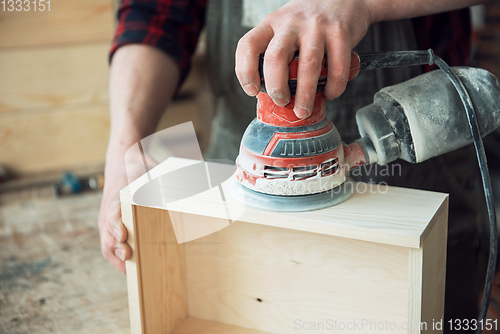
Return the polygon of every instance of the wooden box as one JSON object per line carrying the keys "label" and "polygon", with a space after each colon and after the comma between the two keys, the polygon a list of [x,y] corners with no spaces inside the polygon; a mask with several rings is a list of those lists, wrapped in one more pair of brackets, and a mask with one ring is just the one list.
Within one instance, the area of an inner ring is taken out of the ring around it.
{"label": "wooden box", "polygon": [[[279,213],[246,208],[237,221],[231,222],[216,213],[213,196],[205,196],[200,205],[169,208],[139,205],[134,202],[134,192],[157,176],[193,163],[192,161],[170,158],[121,191],[123,221],[128,230],[128,240],[133,252],[132,259],[126,263],[132,333],[198,334],[317,333],[402,333],[441,332],[433,329],[443,316],[444,300],[448,197],[444,194],[392,187],[380,187],[360,183],[354,195],[344,203],[321,210],[297,213]],[[178,245],[171,222],[172,217],[189,225],[202,222],[220,230],[197,239]],[[227,205],[234,205],[229,195]]]}

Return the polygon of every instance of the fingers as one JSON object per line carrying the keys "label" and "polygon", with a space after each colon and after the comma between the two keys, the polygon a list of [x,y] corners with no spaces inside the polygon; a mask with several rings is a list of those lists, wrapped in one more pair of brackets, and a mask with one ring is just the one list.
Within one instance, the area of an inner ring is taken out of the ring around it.
{"label": "fingers", "polygon": [[297,88],[294,111],[297,117],[303,119],[308,117],[311,115],[316,94],[317,86],[321,70],[322,63],[324,55],[324,40],[310,36],[304,36],[304,43],[301,43],[301,50],[299,56],[299,60],[297,76]]}
{"label": "fingers", "polygon": [[346,43],[340,43],[337,41],[343,41],[342,34],[339,27],[337,31],[332,33],[327,40],[326,45],[326,49],[328,65],[328,77],[324,92],[326,98],[331,100],[340,96],[344,91],[350,76],[351,52],[351,46]]}
{"label": "fingers", "polygon": [[131,250],[130,246],[126,243],[117,243],[116,245],[115,243],[114,255],[122,261],[126,261],[130,259],[132,254],[131,255]]}
{"label": "fingers", "polygon": [[130,259],[132,254],[130,246],[125,242],[127,238],[127,232],[121,220],[121,206],[119,201],[116,199],[111,201],[109,205],[104,205],[101,210],[105,208],[106,212],[103,216],[104,223],[101,219],[99,224],[100,228],[101,245],[102,255],[114,266],[125,274],[125,261]]}
{"label": "fingers", "polygon": [[121,217],[121,206],[119,201],[115,199],[109,206],[107,211],[105,224],[108,231],[116,240],[117,242],[122,243],[126,241],[127,237],[127,232],[122,222]]}
{"label": "fingers", "polygon": [[[319,2],[308,7],[297,1],[289,3],[276,12],[267,17],[262,23],[248,33],[239,41],[236,53],[236,73],[241,85],[248,95],[255,96],[260,89],[259,60],[259,55],[265,53],[263,68],[267,92],[277,106],[285,107],[291,100],[288,84],[289,64],[293,57],[294,52],[300,48],[297,87],[294,112],[300,118],[308,118],[311,114],[316,94],[317,82],[320,74],[323,57],[326,52],[328,63],[328,78],[324,93],[327,99],[333,99],[338,97],[344,92],[347,82],[357,76],[359,72],[359,58],[356,53],[351,52],[352,47],[356,45],[366,32],[356,28],[356,22],[337,15],[335,11],[325,11],[324,6],[336,8],[341,4]],[[348,7],[353,10],[349,18],[357,13],[357,9]],[[347,2],[341,6],[348,6]],[[367,23],[362,26],[368,28]]]}
{"label": "fingers", "polygon": [[297,40],[298,29],[290,28],[283,31],[273,37],[265,53],[263,69],[267,93],[273,100],[275,104],[282,107],[286,106],[290,101],[290,90],[288,85],[289,71],[289,64],[292,59],[295,52],[298,49]]}
{"label": "fingers", "polygon": [[126,273],[125,266],[125,261],[131,259],[131,249],[129,245],[125,243],[121,243],[117,242],[115,238],[110,234],[105,231],[101,234],[101,246],[102,254],[111,264],[124,273]]}
{"label": "fingers", "polygon": [[264,53],[273,36],[273,30],[268,24],[262,23],[243,36],[238,43],[235,58],[235,72],[242,87],[246,94],[252,96],[256,96],[260,89],[259,60],[260,54]]}

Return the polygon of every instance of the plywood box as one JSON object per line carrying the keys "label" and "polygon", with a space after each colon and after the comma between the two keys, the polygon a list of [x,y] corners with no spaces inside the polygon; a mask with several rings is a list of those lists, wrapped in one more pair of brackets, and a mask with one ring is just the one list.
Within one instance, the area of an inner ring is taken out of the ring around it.
{"label": "plywood box", "polygon": [[[132,259],[126,263],[132,333],[210,334],[307,333],[404,333],[437,332],[432,326],[443,317],[448,199],[446,194],[391,187],[370,191],[362,184],[348,201],[326,209],[299,213],[277,213],[248,208],[239,211],[237,221],[233,221],[232,208],[239,205],[228,190],[229,181],[198,195],[196,205],[185,205],[175,202],[151,206],[138,202],[135,194],[146,185],[154,183],[157,177],[195,163],[188,160],[170,158],[122,190],[121,195],[123,221],[129,233],[128,241],[133,251]],[[178,245],[179,224],[185,226],[209,226],[214,232]],[[225,207],[230,219],[217,209],[220,204],[219,190],[225,194]],[[159,185],[158,194],[164,193]]]}

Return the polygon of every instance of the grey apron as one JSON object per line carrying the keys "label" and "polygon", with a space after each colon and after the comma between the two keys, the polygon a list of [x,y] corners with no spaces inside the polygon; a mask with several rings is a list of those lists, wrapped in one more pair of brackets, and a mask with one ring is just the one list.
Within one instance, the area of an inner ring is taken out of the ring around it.
{"label": "grey apron", "polygon": [[[483,208],[481,192],[474,152],[470,146],[416,165],[397,161],[396,166],[389,169],[397,173],[389,176],[378,168],[362,170],[351,174],[357,180],[368,182],[385,182],[392,185],[450,193],[450,208],[448,242],[446,302],[445,319],[475,319],[478,315],[477,296],[482,287],[485,267],[483,261],[479,261],[481,252],[480,245],[481,225]],[[207,22],[208,69],[212,87],[216,97],[216,113],[212,125],[211,143],[205,155],[206,159],[223,159],[234,160],[238,153],[241,137],[247,126],[255,117],[256,99],[245,94],[238,83],[234,70],[235,63],[234,57],[238,41],[249,29],[241,25],[242,17],[242,0],[211,0],[208,7]],[[331,119],[340,132],[343,141],[350,143],[359,137],[355,120],[355,111],[372,102],[374,94],[383,87],[407,80],[421,73],[421,67],[403,67],[405,68],[364,71],[348,84],[344,94],[336,100],[327,102],[327,117]],[[359,53],[368,52],[417,49],[411,20],[401,20],[374,24],[356,48]]]}

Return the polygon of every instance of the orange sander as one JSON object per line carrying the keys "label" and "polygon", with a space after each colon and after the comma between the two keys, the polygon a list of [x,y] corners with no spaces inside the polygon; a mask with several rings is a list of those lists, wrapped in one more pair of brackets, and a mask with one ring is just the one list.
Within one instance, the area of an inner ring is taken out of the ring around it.
{"label": "orange sander", "polygon": [[[291,93],[291,102],[284,107],[276,105],[266,92],[262,68],[264,55],[260,59],[261,91],[258,95],[257,116],[246,129],[242,139],[235,177],[238,182],[233,182],[233,194],[248,206],[275,211],[304,211],[322,208],[342,202],[353,194],[352,182],[346,182],[348,171],[364,164],[386,164],[399,158],[416,163],[466,145],[472,141],[463,102],[454,84],[442,69],[427,73],[403,83],[383,89],[376,94],[373,103],[359,110],[355,116],[362,139],[348,145],[343,143],[337,130],[330,120],[326,118],[324,90],[327,79],[327,63],[324,57],[312,113],[307,119],[299,119],[293,111],[297,81],[299,53],[296,52],[289,66],[289,78],[288,83]],[[457,76],[475,105],[485,108],[475,108],[482,135],[486,135],[500,125],[500,88],[497,78],[487,71],[473,68],[452,68],[451,73]],[[440,59],[430,50],[359,54],[359,65],[361,70],[402,66],[431,64]],[[357,63],[358,55],[353,52],[353,60]]]}
{"label": "orange sander", "polygon": [[349,169],[365,163],[365,156],[359,144],[355,143],[348,146],[341,141],[339,133],[330,120],[326,118],[325,98],[323,92],[326,82],[327,71],[326,60],[323,60],[323,65],[311,116],[305,119],[299,119],[293,112],[295,97],[298,61],[298,53],[290,64],[290,77],[289,82],[291,93],[291,102],[284,107],[276,106],[265,90],[265,84],[262,78],[262,91],[258,94],[257,117],[248,127],[243,137],[239,156],[237,160],[238,170],[237,178],[246,187],[262,193],[289,196],[312,194],[327,191],[344,183]]}

